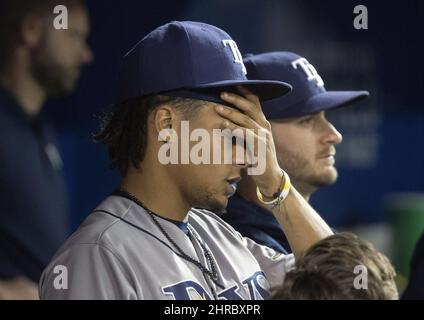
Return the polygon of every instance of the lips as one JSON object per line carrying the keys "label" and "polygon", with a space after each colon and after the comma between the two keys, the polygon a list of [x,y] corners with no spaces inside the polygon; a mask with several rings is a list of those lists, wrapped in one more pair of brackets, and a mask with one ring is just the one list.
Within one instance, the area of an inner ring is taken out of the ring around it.
{"label": "lips", "polygon": [[237,188],[237,184],[236,183],[233,183],[229,184],[232,189],[230,193],[228,194],[228,198],[229,197],[233,196],[236,192]]}
{"label": "lips", "polygon": [[241,179],[241,177],[239,176],[235,176],[237,177],[227,179],[228,183],[235,183],[237,184]]}
{"label": "lips", "polygon": [[329,150],[328,150],[319,154],[318,157],[318,159],[334,157],[336,155],[336,151],[335,149],[331,149]]}
{"label": "lips", "polygon": [[227,197],[229,197],[233,196],[236,192],[237,188],[237,183],[242,179],[239,177],[234,177],[236,178],[228,179],[227,181],[228,185],[227,192]]}
{"label": "lips", "polygon": [[333,158],[334,160],[334,154],[330,154],[320,157],[320,159],[328,159]]}
{"label": "lips", "polygon": [[322,157],[319,159],[323,161],[328,165],[333,166],[335,163],[335,159],[333,155],[327,155],[329,156]]}

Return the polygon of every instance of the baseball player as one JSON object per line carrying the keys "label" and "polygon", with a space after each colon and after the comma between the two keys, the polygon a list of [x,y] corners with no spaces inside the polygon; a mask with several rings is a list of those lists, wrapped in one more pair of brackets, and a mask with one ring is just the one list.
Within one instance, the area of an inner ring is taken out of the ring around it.
{"label": "baseball player", "polygon": [[266,167],[263,174],[254,176],[258,194],[279,221],[292,246],[295,255],[299,255],[316,242],[333,232],[291,185],[289,177],[278,165],[269,125],[261,110],[259,99],[266,100],[286,94],[291,87],[281,81],[247,80],[245,68],[236,44],[227,33],[211,25],[195,22],[171,22],[156,29],[146,36],[125,56],[121,84],[121,93],[116,106],[97,138],[107,145],[112,164],[119,169],[123,176],[122,185],[99,205],[60,249],[44,272],[40,281],[40,295],[42,299],[261,299],[268,298],[273,287],[281,285],[286,272],[293,263],[294,254],[284,255],[242,236],[220,218],[219,214],[225,209],[229,197],[234,194],[241,170],[247,168],[247,160],[239,161],[234,158],[230,164],[161,163],[159,154],[162,147],[181,149],[182,138],[170,139],[161,132],[180,132],[183,121],[189,121],[191,132],[200,128],[209,132],[220,128],[227,129],[254,130],[258,142],[260,138],[259,131],[265,131]]}
{"label": "baseball player", "polygon": [[[335,183],[338,173],[334,166],[336,153],[335,146],[342,141],[342,136],[326,118],[326,111],[359,102],[370,94],[366,91],[326,91],[323,80],[317,72],[314,66],[303,57],[291,52],[270,52],[261,54],[248,56],[244,60],[248,75],[252,79],[269,79],[288,82],[293,85],[293,90],[290,94],[262,104],[264,114],[270,122],[276,148],[277,158],[280,165],[290,176],[293,184],[307,202],[314,192],[321,187]],[[243,235],[249,237],[259,243],[270,247],[280,252],[291,252],[289,244],[277,221],[259,201],[255,192],[255,182],[249,177],[245,177],[240,184],[237,194],[230,199],[227,212],[222,218]]]}

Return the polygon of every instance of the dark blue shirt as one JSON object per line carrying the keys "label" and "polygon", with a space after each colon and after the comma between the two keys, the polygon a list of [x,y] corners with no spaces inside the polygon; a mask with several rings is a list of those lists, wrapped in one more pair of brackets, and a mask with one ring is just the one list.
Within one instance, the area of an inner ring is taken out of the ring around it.
{"label": "dark blue shirt", "polygon": [[409,283],[407,288],[403,294],[401,299],[408,300],[424,300],[424,232],[421,237],[416,246],[411,263],[411,267]]}
{"label": "dark blue shirt", "polygon": [[61,161],[52,130],[37,117],[31,117],[24,112],[11,94],[0,87],[0,279],[5,279],[17,276],[25,276],[37,282],[42,271],[56,251],[65,239],[68,231],[68,210],[64,183],[61,171]]}
{"label": "dark blue shirt", "polygon": [[278,222],[275,218],[272,213],[261,207],[255,203],[246,200],[237,194],[236,194],[229,199],[229,201],[226,212],[222,217],[222,218],[231,225],[244,236],[254,240],[258,243],[274,249],[279,252],[286,253],[290,253],[291,249],[285,236]]}

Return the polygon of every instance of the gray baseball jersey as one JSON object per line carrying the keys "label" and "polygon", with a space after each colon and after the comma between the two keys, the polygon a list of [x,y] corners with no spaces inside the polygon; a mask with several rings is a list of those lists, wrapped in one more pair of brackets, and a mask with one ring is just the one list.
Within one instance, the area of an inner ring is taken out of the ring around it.
{"label": "gray baseball jersey", "polygon": [[44,271],[40,281],[40,298],[45,299],[230,299],[263,299],[268,298],[273,287],[281,285],[287,270],[294,265],[293,255],[283,255],[242,236],[216,215],[206,210],[192,209],[189,213],[185,222],[179,223],[156,216],[155,218],[173,241],[188,255],[210,270],[212,265],[205,252],[209,250],[216,265],[217,280],[213,281],[209,275],[198,266],[184,258],[154,222],[151,215],[143,207],[126,197],[117,195],[112,195],[107,198],[92,212],[78,229],[64,244]]}

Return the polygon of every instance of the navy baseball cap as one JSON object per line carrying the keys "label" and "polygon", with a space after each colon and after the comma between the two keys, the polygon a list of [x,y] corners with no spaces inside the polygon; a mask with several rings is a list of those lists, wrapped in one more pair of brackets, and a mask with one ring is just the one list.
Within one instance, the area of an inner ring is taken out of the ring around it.
{"label": "navy baseball cap", "polygon": [[264,79],[289,82],[293,87],[292,92],[288,95],[261,103],[263,111],[267,119],[274,119],[298,117],[330,109],[337,108],[352,104],[361,100],[369,96],[369,91],[327,91],[324,86],[324,82],[315,69],[305,58],[291,52],[271,52],[255,55],[249,55],[245,57],[244,62],[250,79]]}
{"label": "navy baseball cap", "polygon": [[225,104],[219,97],[221,91],[237,92],[236,86],[243,85],[259,97],[263,101],[282,96],[291,91],[291,86],[281,81],[259,80],[247,80],[246,75],[246,69],[236,44],[226,32],[214,26],[203,23],[187,21],[174,21],[157,28],[151,32],[141,40],[125,55],[121,71],[117,103],[137,97],[156,94],[205,100]]}

